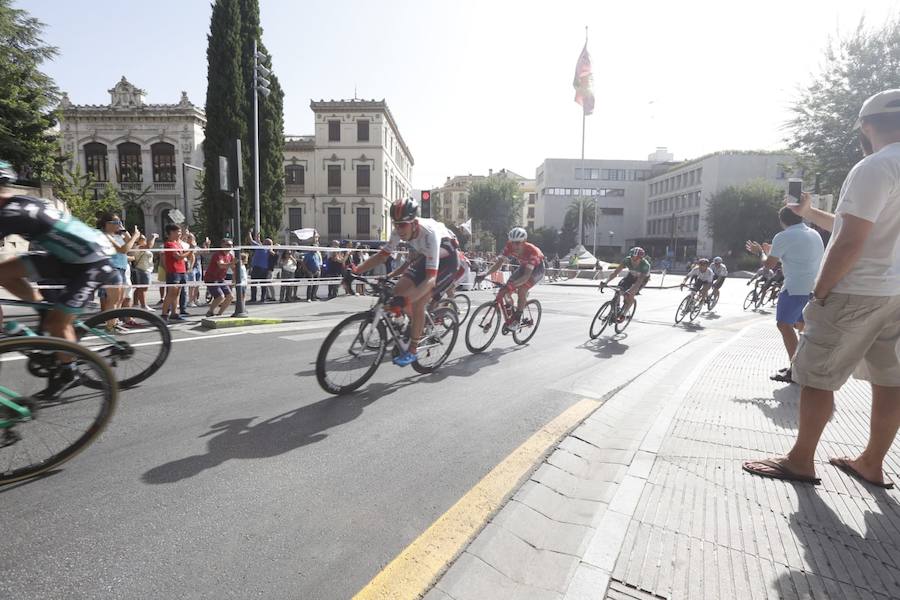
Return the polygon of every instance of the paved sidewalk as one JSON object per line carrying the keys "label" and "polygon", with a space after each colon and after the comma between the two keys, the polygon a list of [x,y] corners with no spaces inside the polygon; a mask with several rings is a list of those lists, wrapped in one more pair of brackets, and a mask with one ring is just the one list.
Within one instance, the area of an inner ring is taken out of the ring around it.
{"label": "paved sidewalk", "polygon": [[[836,413],[826,430],[817,458],[820,487],[752,477],[741,470],[741,461],[786,452],[796,433],[799,388],[768,381],[768,375],[784,364],[784,349],[770,324],[758,324],[728,339],[724,333],[710,345],[695,343],[655,366],[611,399],[562,442],[426,595],[426,600],[589,599],[700,598],[704,599],[847,598],[873,599],[900,598],[900,493],[866,487],[827,464],[828,457],[859,453],[868,435],[869,387],[853,379],[836,398]],[[895,443],[887,464],[889,478],[900,479],[900,448]]]}

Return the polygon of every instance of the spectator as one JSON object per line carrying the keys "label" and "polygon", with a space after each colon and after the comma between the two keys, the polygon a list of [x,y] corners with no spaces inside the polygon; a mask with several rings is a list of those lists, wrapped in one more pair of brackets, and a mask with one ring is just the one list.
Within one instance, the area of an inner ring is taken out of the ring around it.
{"label": "spectator", "polygon": [[[181,233],[180,244],[182,248],[186,253],[184,258],[185,264],[185,281],[193,283],[194,279],[193,268],[196,256],[193,251],[195,247],[189,240],[190,233],[185,226]],[[188,288],[193,287],[185,285],[180,289],[179,300],[180,315],[185,317],[190,315],[187,311]]]}
{"label": "spectator", "polygon": [[177,307],[179,296],[185,285],[187,267],[185,259],[189,253],[183,248],[181,240],[181,227],[173,223],[165,226],[166,241],[164,245],[163,259],[165,263],[166,277],[166,292],[161,312],[163,318],[172,321],[185,321],[184,317],[178,314]]}
{"label": "spectator", "polygon": [[[99,294],[101,307],[101,311],[109,310],[121,307],[127,291],[130,287],[130,278],[128,258],[128,253],[141,235],[136,226],[131,236],[124,228],[122,220],[117,213],[106,213],[100,217],[98,224],[99,229],[107,236],[117,253],[110,258],[111,265],[118,271],[121,286],[108,286],[101,289]],[[108,329],[113,329],[116,324],[114,320],[106,324]]]}
{"label": "spectator", "polygon": [[[267,296],[264,302],[279,302],[275,291],[274,280],[279,276],[280,270],[279,266],[280,262],[278,253],[276,251],[272,250],[268,256],[268,263],[266,273],[267,284],[266,285]],[[273,241],[267,238],[268,245],[273,245]]]}
{"label": "spectator", "polygon": [[[312,250],[305,253],[303,259],[304,266],[308,276],[314,280],[320,279],[322,273],[322,268],[323,264],[322,255],[318,250]],[[318,300],[318,284],[314,282],[307,286],[307,301],[314,301]],[[317,234],[313,239],[312,246],[319,246],[319,238]]]}
{"label": "spectator", "polygon": [[153,233],[148,241],[145,235],[141,235],[136,245],[139,249],[134,254],[135,259],[132,264],[132,278],[135,285],[134,296],[134,306],[149,310],[146,296],[153,266],[154,255],[150,250],[153,246],[157,238],[157,234]]}
{"label": "spectator", "polygon": [[[334,251],[329,253],[327,260],[327,274],[329,278],[341,278],[343,275],[343,268],[345,257],[343,253],[339,251]],[[328,285],[328,299],[332,299],[337,297],[338,289],[341,284],[338,283]],[[340,244],[337,240],[331,243],[334,248],[340,248]]]}
{"label": "spectator", "polygon": [[[779,211],[779,217],[783,230],[774,236],[771,244],[759,244],[750,240],[747,245],[749,251],[759,254],[764,268],[772,269],[781,261],[784,274],[784,284],[778,298],[776,310],[776,325],[782,337],[789,361],[794,355],[798,344],[797,331],[802,331],[804,323],[803,312],[815,283],[815,278],[820,266],[824,250],[822,239],[818,233],[803,223],[803,218],[786,206]],[[790,366],[772,375],[770,379],[789,383],[793,381]]]}
{"label": "spectator", "polygon": [[187,306],[196,308],[200,306],[200,284],[203,280],[203,261],[204,249],[209,247],[209,240],[207,237],[203,247],[199,246],[194,233],[189,233],[187,240],[193,251],[193,262],[192,275],[188,280],[195,283],[188,290]]}
{"label": "spectator", "polygon": [[230,287],[225,281],[228,269],[234,265],[234,256],[231,248],[233,242],[229,239],[223,239],[221,245],[224,249],[214,251],[208,260],[209,264],[203,278],[212,297],[212,301],[206,315],[208,317],[221,316],[231,303],[232,295]]}
{"label": "spectator", "polygon": [[[257,247],[253,251],[252,259],[250,263],[250,277],[255,281],[260,281],[266,279],[269,268],[269,264],[270,256],[274,255],[274,251],[263,246],[271,246],[273,243],[271,239],[267,238],[262,242],[259,241],[259,234],[255,240],[252,232],[248,232],[248,243]],[[260,287],[260,302],[265,302],[267,295],[266,287],[260,286],[254,284],[251,290],[251,297],[249,303],[257,303],[257,287]]]}
{"label": "spectator", "polygon": [[280,277],[283,281],[287,279],[287,283],[282,283],[280,291],[280,302],[292,302],[296,300],[296,284],[292,281],[295,277],[297,267],[297,263],[292,250],[283,250],[280,257],[279,262],[281,270]]}
{"label": "spectator", "polygon": [[834,395],[852,374],[871,383],[872,395],[870,430],[867,446],[857,458],[833,457],[829,462],[851,476],[879,487],[894,487],[884,479],[883,462],[900,426],[900,359],[897,352],[900,339],[900,88],[875,94],[863,104],[857,124],[865,157],[853,167],[843,183],[835,215],[811,207],[808,193],[791,210],[832,233],[810,302],[804,313],[806,323],[792,364],[793,378],[801,385],[798,439],[785,457],[743,463],[745,471],[768,477],[817,483],[814,459],[817,444],[834,410]]}

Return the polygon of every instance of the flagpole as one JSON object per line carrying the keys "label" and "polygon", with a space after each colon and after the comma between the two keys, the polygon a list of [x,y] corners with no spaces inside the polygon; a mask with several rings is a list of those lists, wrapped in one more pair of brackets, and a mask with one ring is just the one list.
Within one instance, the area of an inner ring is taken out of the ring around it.
{"label": "flagpole", "polygon": [[[581,160],[582,168],[582,181],[584,181],[585,166],[584,161],[585,136],[586,124],[586,110],[584,106],[582,106],[583,111],[582,128]],[[579,191],[579,215],[577,241],[577,245],[583,245],[583,201]],[[585,29],[585,49],[588,39],[588,27],[586,24]]]}

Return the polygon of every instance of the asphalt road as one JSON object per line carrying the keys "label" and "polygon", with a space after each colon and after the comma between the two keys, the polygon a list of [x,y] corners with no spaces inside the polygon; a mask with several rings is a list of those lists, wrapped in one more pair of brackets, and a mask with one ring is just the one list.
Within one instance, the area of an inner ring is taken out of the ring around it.
{"label": "asphalt road", "polygon": [[[530,345],[517,347],[509,337],[499,337],[489,352],[469,356],[461,337],[452,357],[438,373],[426,377],[385,363],[360,393],[340,399],[326,394],[316,384],[313,362],[321,340],[346,311],[369,305],[365,298],[341,298],[328,303],[277,307],[282,312],[309,315],[301,323],[208,333],[179,325],[169,363],[142,387],[124,392],[117,415],[99,441],[53,475],[0,489],[3,520],[0,559],[0,598],[297,598],[321,600],[349,598],[499,462],[547,422],[584,397],[597,399],[651,367],[657,360],[719,328],[738,328],[764,316],[743,312],[739,305],[746,290],[742,281],[728,281],[716,315],[700,315],[694,327],[673,326],[673,314],[683,293],[676,290],[647,290],[641,295],[637,315],[625,335],[588,340],[589,322],[603,297],[594,289],[540,285],[533,293],[544,305],[544,320]],[[474,304],[490,297],[482,291]]]}

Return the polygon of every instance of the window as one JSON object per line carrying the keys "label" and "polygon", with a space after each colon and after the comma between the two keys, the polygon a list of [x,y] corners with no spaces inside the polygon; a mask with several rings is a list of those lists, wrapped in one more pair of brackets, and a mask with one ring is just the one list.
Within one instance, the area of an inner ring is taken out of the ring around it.
{"label": "window", "polygon": [[604,215],[624,215],[624,208],[601,207],[600,212]]}
{"label": "window", "polygon": [[153,173],[153,181],[158,183],[161,182],[169,182],[174,183],[176,180],[175,149],[173,145],[165,142],[160,142],[152,145],[151,150]]}
{"label": "window", "polygon": [[370,234],[370,208],[357,208],[356,213],[356,230],[357,236],[363,236],[365,240]]}
{"label": "window", "polygon": [[700,216],[698,215],[694,215],[693,218],[693,231],[698,231],[699,229],[699,220]]}
{"label": "window", "polygon": [[356,179],[357,193],[363,193],[368,194],[370,190],[370,165],[357,165],[356,170]]}
{"label": "window", "polygon": [[329,133],[328,142],[337,142],[341,141],[340,128],[340,121],[336,120],[329,120],[328,123],[328,129]]}
{"label": "window", "polygon": [[582,178],[583,169],[581,168],[576,168],[575,171],[575,179],[577,180],[581,180]]}
{"label": "window", "polygon": [[341,233],[341,207],[328,207],[328,232],[330,237],[339,237]]}
{"label": "window", "polygon": [[288,208],[288,223],[291,230],[302,229],[302,208],[296,207]]}
{"label": "window", "polygon": [[285,184],[291,186],[299,186],[302,188],[305,184],[305,168],[301,165],[289,165],[285,167]]}
{"label": "window", "polygon": [[327,165],[327,177],[328,193],[341,193],[341,165]]}
{"label": "window", "polygon": [[84,149],[86,165],[86,172],[92,175],[95,181],[102,182],[108,181],[108,168],[107,147],[100,143],[92,142],[84,145]]}
{"label": "window", "polygon": [[128,142],[118,145],[119,158],[118,167],[118,182],[143,182],[143,176],[141,158],[141,149],[139,145],[135,143]]}
{"label": "window", "polygon": [[370,140],[369,131],[369,120],[357,120],[357,141],[362,142],[367,142]]}
{"label": "window", "polygon": [[534,206],[528,206],[527,218],[532,219],[535,217],[535,210]]}

